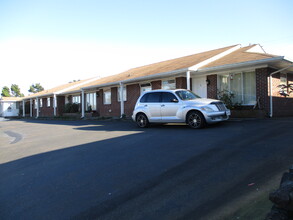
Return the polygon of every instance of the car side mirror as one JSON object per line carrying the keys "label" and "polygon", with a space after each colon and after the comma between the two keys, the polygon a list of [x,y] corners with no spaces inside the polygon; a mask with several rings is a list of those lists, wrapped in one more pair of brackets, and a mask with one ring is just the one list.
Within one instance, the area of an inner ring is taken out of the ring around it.
{"label": "car side mirror", "polygon": [[178,103],[179,102],[177,98],[176,100],[175,98],[171,100],[171,102]]}

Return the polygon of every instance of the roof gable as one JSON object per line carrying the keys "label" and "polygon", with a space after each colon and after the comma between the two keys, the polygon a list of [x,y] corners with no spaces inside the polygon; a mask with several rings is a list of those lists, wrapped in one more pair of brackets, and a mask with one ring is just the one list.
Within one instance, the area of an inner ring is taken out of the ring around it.
{"label": "roof gable", "polygon": [[253,45],[245,47],[244,47],[237,50],[217,60],[206,65],[201,68],[202,69],[219,66],[229,65],[230,64],[243,63],[251,61],[263,60],[277,57],[277,56],[265,53],[255,52],[253,52],[257,50],[254,50],[256,46],[257,45]]}

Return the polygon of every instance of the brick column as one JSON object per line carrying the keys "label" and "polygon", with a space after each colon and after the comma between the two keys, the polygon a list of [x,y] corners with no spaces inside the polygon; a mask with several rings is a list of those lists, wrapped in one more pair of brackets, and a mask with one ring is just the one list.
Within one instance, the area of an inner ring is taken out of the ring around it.
{"label": "brick column", "polygon": [[207,80],[211,81],[210,82],[209,86],[208,84],[207,87],[207,98],[217,99],[217,75],[215,74],[213,75],[209,75],[207,76]]}

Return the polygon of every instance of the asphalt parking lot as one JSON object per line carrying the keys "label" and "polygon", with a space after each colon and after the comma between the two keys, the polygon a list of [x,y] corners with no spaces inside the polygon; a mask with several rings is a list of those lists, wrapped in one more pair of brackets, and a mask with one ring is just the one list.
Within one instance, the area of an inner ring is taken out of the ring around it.
{"label": "asphalt parking lot", "polygon": [[257,188],[276,174],[286,169],[292,164],[293,148],[293,118],[281,118],[279,119],[245,120],[234,120],[197,130],[191,129],[185,125],[158,125],[145,129],[137,128],[135,124],[129,121],[86,121],[4,120],[0,121],[0,219],[193,219],[205,219],[206,215],[222,206],[227,202],[232,202],[245,193],[249,193],[252,189],[247,187],[247,183],[254,183]]}

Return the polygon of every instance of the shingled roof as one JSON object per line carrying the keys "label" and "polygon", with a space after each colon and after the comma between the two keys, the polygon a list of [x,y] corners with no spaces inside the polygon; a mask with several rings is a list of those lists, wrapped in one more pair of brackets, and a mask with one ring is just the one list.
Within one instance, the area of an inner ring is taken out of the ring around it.
{"label": "shingled roof", "polygon": [[221,58],[202,67],[202,69],[211,67],[227,65],[230,64],[241,63],[258,60],[262,60],[271,58],[278,57],[278,56],[265,53],[253,52],[249,52],[251,51],[249,50],[258,45],[249,45],[251,46],[244,47],[237,50]]}
{"label": "shingled roof", "polygon": [[24,99],[29,99],[39,97],[49,96],[54,94],[58,94],[64,92],[68,90],[73,89],[79,88],[79,89],[85,84],[96,78],[90,78],[92,79],[81,80],[60,85],[50,89],[44,90],[40,92],[33,94],[30,95],[23,98]]}
{"label": "shingled roof", "polygon": [[214,57],[231,49],[236,47],[237,45],[222,48],[191,55],[178,58],[160,62],[139,67],[128,70],[119,74],[114,75],[102,78],[92,82],[85,85],[84,84],[84,88],[89,88],[110,83],[117,83],[121,81],[133,79],[152,75],[155,77],[156,74],[164,73],[179,70],[183,70],[196,65]]}

